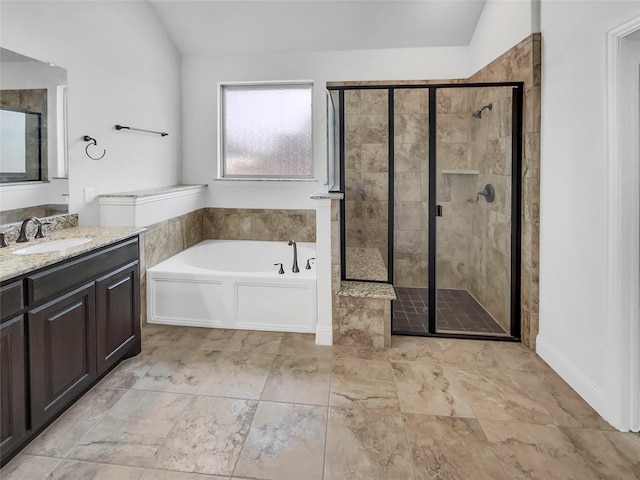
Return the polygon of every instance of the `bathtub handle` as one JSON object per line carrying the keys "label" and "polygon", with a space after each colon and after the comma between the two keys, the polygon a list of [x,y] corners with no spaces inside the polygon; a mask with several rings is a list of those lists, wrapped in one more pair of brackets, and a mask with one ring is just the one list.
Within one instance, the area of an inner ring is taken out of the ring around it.
{"label": "bathtub handle", "polygon": [[310,264],[311,259],[312,260],[316,260],[316,258],[314,257],[312,257],[308,259],[307,260],[305,268],[306,269],[308,270],[312,268]]}
{"label": "bathtub handle", "polygon": [[283,274],[285,273],[283,267],[283,263],[274,263],[275,266],[279,265],[280,267],[278,272],[279,274]]}

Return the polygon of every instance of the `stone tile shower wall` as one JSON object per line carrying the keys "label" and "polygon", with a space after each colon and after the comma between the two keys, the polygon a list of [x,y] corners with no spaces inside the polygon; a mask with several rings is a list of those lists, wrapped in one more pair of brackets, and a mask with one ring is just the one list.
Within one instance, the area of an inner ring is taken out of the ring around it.
{"label": "stone tile shower wall", "polygon": [[428,271],[428,238],[427,234],[428,204],[428,89],[397,89],[394,93],[394,219],[394,285],[401,287],[427,287]]}
{"label": "stone tile shower wall", "polygon": [[388,98],[386,90],[347,90],[345,94],[345,105],[346,159],[345,163],[346,179],[346,247],[371,248],[378,248],[386,266],[388,255],[388,183],[389,179],[388,162]]}
{"label": "stone tile shower wall", "polygon": [[[524,82],[523,157],[522,173],[521,262],[521,336],[523,344],[535,351],[535,339],[538,332],[539,278],[539,258],[540,138],[541,88],[541,34],[535,33],[520,42],[489,64],[467,79],[391,81],[351,82],[329,82],[328,86],[345,86],[401,84],[405,85],[455,83],[472,83],[520,81]],[[440,175],[438,189],[445,196],[451,187],[451,178]],[[463,152],[458,152],[453,144],[458,142],[449,142],[451,159],[464,158]],[[399,285],[398,275],[394,275],[394,284]],[[463,100],[454,98],[453,103]],[[458,197],[464,202],[465,195]],[[471,180],[458,180],[462,182],[471,182]],[[439,151],[440,159],[444,155]]]}
{"label": "stone tile shower wall", "polygon": [[437,218],[437,278],[438,288],[469,289],[471,284],[469,278],[472,206],[475,200],[477,175],[467,174],[471,170],[477,168],[472,157],[469,144],[471,120],[467,89],[437,89],[436,103],[436,143],[438,183],[436,188],[438,204],[442,205],[444,216]]}
{"label": "stone tile shower wall", "polygon": [[535,351],[535,342],[538,331],[539,305],[539,274],[540,166],[540,125],[541,103],[541,35],[537,33],[526,38],[468,79],[473,82],[512,81],[524,81],[522,192],[521,241],[521,330],[522,342],[531,349]]}

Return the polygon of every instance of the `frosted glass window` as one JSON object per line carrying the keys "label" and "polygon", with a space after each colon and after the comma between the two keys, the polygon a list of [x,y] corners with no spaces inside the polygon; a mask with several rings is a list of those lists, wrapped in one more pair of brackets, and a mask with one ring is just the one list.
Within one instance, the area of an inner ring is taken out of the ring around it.
{"label": "frosted glass window", "polygon": [[313,174],[312,103],[312,84],[271,84],[267,85],[222,85],[222,157],[224,177],[312,178]]}

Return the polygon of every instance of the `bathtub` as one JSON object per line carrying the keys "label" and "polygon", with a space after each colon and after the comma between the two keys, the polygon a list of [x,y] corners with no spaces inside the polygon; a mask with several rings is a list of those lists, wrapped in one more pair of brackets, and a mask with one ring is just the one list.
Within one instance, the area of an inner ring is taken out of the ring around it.
{"label": "bathtub", "polygon": [[[293,248],[285,242],[229,240],[206,240],[146,270],[147,292],[147,323],[218,328],[243,329],[289,332],[315,333],[317,320],[316,271],[313,261],[309,270],[305,269],[307,259],[316,256],[316,243],[297,243],[300,273],[292,273]],[[283,263],[285,273],[280,275],[274,263]]]}

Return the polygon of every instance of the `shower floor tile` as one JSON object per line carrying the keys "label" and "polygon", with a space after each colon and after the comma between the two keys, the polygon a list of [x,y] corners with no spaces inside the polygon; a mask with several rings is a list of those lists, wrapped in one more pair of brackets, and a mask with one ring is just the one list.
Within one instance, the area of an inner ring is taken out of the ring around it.
{"label": "shower floor tile", "polygon": [[[467,290],[439,289],[437,297],[437,332],[449,331],[454,332],[488,334],[503,334],[507,333],[476,300]],[[418,288],[396,287],[397,300],[393,301],[393,318],[392,327],[394,332],[428,333],[428,288]]]}

